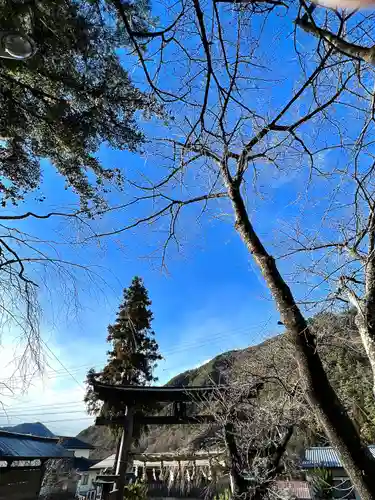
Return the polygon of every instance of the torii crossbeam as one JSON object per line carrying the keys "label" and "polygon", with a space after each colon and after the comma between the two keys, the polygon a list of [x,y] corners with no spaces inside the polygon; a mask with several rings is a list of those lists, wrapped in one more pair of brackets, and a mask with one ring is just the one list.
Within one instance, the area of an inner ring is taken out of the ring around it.
{"label": "torii crossbeam", "polygon": [[[116,385],[93,381],[93,389],[98,398],[110,404],[113,402],[117,407],[122,404],[128,409],[127,413],[124,417],[96,418],[96,425],[118,425],[123,426],[123,433],[117,462],[115,479],[117,483],[117,490],[113,491],[117,499],[122,499],[124,486],[123,478],[126,470],[133,429],[133,422],[148,425],[152,424],[161,425],[188,424],[206,424],[215,422],[216,418],[212,415],[187,414],[187,403],[202,403],[225,397],[225,393],[231,389],[227,386],[221,385],[187,386],[182,387],[158,386]],[[173,403],[173,415],[146,415],[133,411],[140,403]],[[254,384],[249,391],[245,398],[253,398],[257,396],[261,384]]]}

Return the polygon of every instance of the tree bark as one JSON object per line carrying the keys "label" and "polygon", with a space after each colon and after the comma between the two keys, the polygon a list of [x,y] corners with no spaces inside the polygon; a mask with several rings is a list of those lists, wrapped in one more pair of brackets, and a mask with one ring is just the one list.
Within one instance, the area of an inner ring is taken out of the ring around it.
{"label": "tree bark", "polygon": [[295,21],[297,25],[301,27],[305,31],[310,33],[317,37],[326,41],[332,45],[338,51],[348,56],[356,59],[365,61],[373,65],[375,64],[375,46],[369,47],[365,47],[349,42],[329,31],[325,29],[321,28],[305,19],[303,17]]}
{"label": "tree bark", "polygon": [[371,366],[373,377],[373,393],[375,396],[375,219],[374,208],[372,207],[369,218],[368,229],[369,242],[368,245],[368,253],[365,268],[365,295],[363,300],[357,302],[357,313],[355,321],[359,331],[361,339]]}
{"label": "tree bark", "polygon": [[230,472],[232,488],[232,498],[246,498],[247,490],[247,483],[244,479],[243,474],[243,466],[241,457],[238,450],[235,437],[235,433],[234,424],[231,422],[227,422],[224,427],[224,433],[226,446],[229,454],[229,460]]}
{"label": "tree bark", "polygon": [[350,282],[355,280],[344,276],[341,278],[343,286],[350,302],[356,310],[355,323],[358,329],[362,343],[371,366],[373,381],[373,393],[375,398],[375,218],[374,207],[371,207],[366,230],[368,237],[368,248],[366,257],[354,252],[354,255],[359,258],[364,269],[364,281],[365,287],[363,297],[359,297],[355,291],[350,286]]}
{"label": "tree bark", "polygon": [[371,367],[373,380],[373,393],[375,397],[375,330],[373,324],[366,322],[362,311],[357,311],[355,322],[359,332],[361,339],[363,345]]}
{"label": "tree bark", "polygon": [[280,463],[283,456],[286,451],[287,446],[293,434],[294,426],[289,426],[286,430],[284,434],[279,443],[268,450],[267,475],[265,481],[261,484],[255,488],[251,495],[249,495],[249,500],[262,500],[265,498],[269,498],[269,489],[270,485],[276,477],[280,471]]}
{"label": "tree bark", "polygon": [[[285,432],[279,443],[270,448],[265,450],[252,448],[249,452],[246,460],[242,458],[237,446],[235,435],[235,428],[233,422],[226,422],[224,429],[224,433],[226,446],[229,453],[229,460],[232,489],[232,494],[233,498],[240,498],[243,500],[260,500],[268,496],[269,490],[269,486],[279,472],[280,462],[286,450],[286,448],[293,433],[293,426],[288,427]],[[258,453],[264,452],[267,459],[266,474],[264,480],[257,485],[252,486],[244,476],[245,469],[248,468]]]}
{"label": "tree bark", "polygon": [[329,381],[316,347],[316,339],[295,301],[290,289],[280,274],[273,257],[269,255],[255,231],[250,221],[240,190],[240,186],[231,181],[226,174],[225,180],[228,193],[232,203],[235,214],[235,227],[259,268],[275,301],[290,340],[295,348],[297,362],[301,379],[304,386],[306,397],[313,410],[320,421],[331,443],[339,453],[343,464],[355,488],[362,500],[375,500],[375,463],[367,447],[363,446],[353,423],[349,417]]}

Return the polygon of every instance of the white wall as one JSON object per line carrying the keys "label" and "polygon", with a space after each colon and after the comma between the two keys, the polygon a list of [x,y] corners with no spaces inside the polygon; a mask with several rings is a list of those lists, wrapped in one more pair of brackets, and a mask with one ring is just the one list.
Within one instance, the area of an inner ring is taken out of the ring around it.
{"label": "white wall", "polygon": [[[92,470],[94,471],[89,471],[82,473],[77,485],[76,493],[83,494],[92,489],[93,489],[93,484],[92,484],[95,479],[97,475],[100,471],[98,470]],[[83,477],[88,476],[88,480],[86,485],[81,483],[85,482]]]}
{"label": "white wall", "polygon": [[74,455],[74,456],[78,458],[78,457],[89,458],[90,452],[90,450],[84,449],[68,449],[68,451],[72,451]]}

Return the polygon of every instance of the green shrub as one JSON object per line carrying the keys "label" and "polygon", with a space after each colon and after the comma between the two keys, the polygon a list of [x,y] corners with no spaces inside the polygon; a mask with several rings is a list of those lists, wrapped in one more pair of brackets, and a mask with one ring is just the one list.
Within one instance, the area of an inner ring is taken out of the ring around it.
{"label": "green shrub", "polygon": [[231,498],[231,494],[230,489],[225,489],[224,491],[216,495],[215,494],[214,500],[230,500]]}
{"label": "green shrub", "polygon": [[124,500],[147,500],[148,487],[147,484],[141,483],[142,482],[137,482],[135,483],[126,485],[124,489]]}
{"label": "green shrub", "polygon": [[315,498],[320,499],[328,499],[332,498],[333,480],[332,471],[328,469],[322,468],[315,468],[311,473],[311,481],[314,493]]}

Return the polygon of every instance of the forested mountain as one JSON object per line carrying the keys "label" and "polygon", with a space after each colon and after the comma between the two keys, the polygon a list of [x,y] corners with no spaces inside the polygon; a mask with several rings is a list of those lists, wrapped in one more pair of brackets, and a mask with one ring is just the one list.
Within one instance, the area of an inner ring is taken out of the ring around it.
{"label": "forested mountain", "polygon": [[[349,413],[353,418],[364,440],[368,443],[375,443],[375,406],[372,394],[371,371],[355,326],[353,314],[351,312],[337,315],[330,314],[318,315],[311,321],[317,333],[318,343],[317,347],[320,351],[332,383],[337,390]],[[181,373],[168,382],[168,385],[178,386],[197,385],[216,383],[229,383],[237,377],[239,372],[245,370],[249,367],[265,366],[272,361],[278,363],[278,369],[282,374],[286,368],[297,377],[293,359],[289,354],[287,335],[279,335],[260,344],[243,350],[230,351],[220,355],[198,368]],[[164,451],[168,450],[199,447],[207,434],[208,428],[204,426],[177,426],[152,428],[147,436],[143,437],[139,446],[150,451]],[[99,447],[95,452],[100,458],[115,452],[116,440],[108,428],[91,426],[77,436]],[[294,446],[301,447],[307,444],[324,443],[324,439],[315,420],[311,418],[304,432],[300,430],[294,440]]]}

